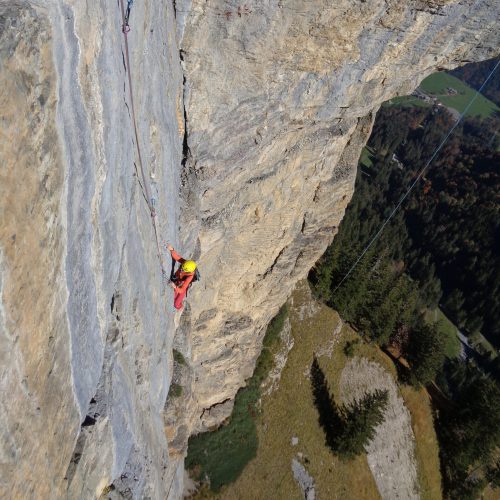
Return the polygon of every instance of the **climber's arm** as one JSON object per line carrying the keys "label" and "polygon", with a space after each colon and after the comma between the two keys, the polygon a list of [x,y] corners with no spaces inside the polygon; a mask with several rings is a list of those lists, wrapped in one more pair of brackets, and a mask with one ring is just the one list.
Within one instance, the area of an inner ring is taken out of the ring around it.
{"label": "climber's arm", "polygon": [[179,254],[177,254],[171,245],[167,245],[167,249],[171,252],[171,255],[173,259],[181,264],[183,264],[185,261],[184,257],[183,259]]}

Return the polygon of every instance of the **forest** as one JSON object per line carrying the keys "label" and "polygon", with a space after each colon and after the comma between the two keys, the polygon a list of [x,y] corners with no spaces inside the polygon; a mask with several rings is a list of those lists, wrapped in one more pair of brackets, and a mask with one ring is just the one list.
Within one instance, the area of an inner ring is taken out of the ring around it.
{"label": "forest", "polygon": [[[480,122],[470,118],[456,130],[437,159],[348,279],[342,285],[334,296],[332,292],[404,193],[407,187],[451,125],[452,118],[446,111],[437,109],[388,107],[381,109],[369,143],[371,165],[361,164],[353,198],[334,242],[315,268],[312,275],[318,295],[342,309],[350,320],[378,322],[371,312],[370,302],[381,296],[392,302],[399,297],[401,304],[386,304],[393,317],[372,325],[373,335],[385,343],[395,330],[388,326],[401,312],[413,316],[425,307],[440,306],[460,329],[471,335],[479,331],[496,345],[500,345],[500,257],[500,206],[499,139],[490,132],[499,128],[500,119],[494,117]],[[385,292],[393,289],[392,295]]]}
{"label": "forest", "polygon": [[[498,57],[483,62],[471,63],[461,66],[450,72],[450,74],[458,78],[477,90],[479,89],[491,70],[492,70],[500,58]],[[488,84],[483,90],[482,94],[496,104],[500,106],[500,85],[498,82],[498,76],[496,76],[492,83]]]}
{"label": "forest", "polygon": [[[500,365],[495,350],[474,349],[473,355],[458,356],[451,347],[458,342],[456,328],[447,331],[428,319],[431,311],[444,313],[469,340],[471,345],[480,338],[498,348],[500,343],[500,175],[498,167],[500,162],[500,117],[494,114],[484,119],[469,117],[459,124],[443,148],[376,240],[372,239],[457,119],[443,106],[392,105],[380,108],[368,145],[360,160],[354,195],[334,241],[309,275],[316,296],[333,307],[367,339],[377,343],[396,359],[405,360],[400,366],[402,383],[431,387],[443,396],[436,408],[436,428],[439,439],[444,492],[447,498],[476,498],[486,485],[498,486],[499,476],[498,448],[500,444]],[[495,98],[500,82],[497,78],[489,93]],[[466,68],[461,74],[475,74]]]}

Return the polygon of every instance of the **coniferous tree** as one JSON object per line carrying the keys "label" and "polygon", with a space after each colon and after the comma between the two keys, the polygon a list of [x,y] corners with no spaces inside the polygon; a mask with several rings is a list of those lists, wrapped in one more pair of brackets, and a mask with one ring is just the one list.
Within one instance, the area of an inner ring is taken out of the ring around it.
{"label": "coniferous tree", "polygon": [[332,274],[333,270],[332,246],[330,246],[328,250],[312,270],[309,274],[309,279],[313,285],[313,292],[318,299],[328,303],[330,301],[331,297]]}
{"label": "coniferous tree", "polygon": [[407,348],[406,356],[411,366],[411,383],[415,385],[426,384],[434,379],[438,371],[442,366],[446,356],[445,353],[446,344],[443,336],[439,334],[435,326],[426,324],[422,322],[421,324],[414,327],[410,333],[410,341]]}
{"label": "coniferous tree", "polygon": [[364,452],[366,447],[374,437],[376,428],[384,419],[384,413],[388,403],[388,391],[377,390],[370,394],[366,394],[362,399],[344,407],[341,411],[343,424],[342,430],[337,436],[335,444],[336,451],[344,458],[352,458]]}
{"label": "coniferous tree", "polygon": [[325,433],[326,443],[332,452],[344,458],[349,459],[365,452],[365,448],[373,438],[377,427],[384,419],[384,415],[388,402],[388,391],[377,390],[350,404],[343,407],[338,407],[329,391],[326,377],[315,357],[310,369],[312,391],[315,405],[319,414],[319,423]]}
{"label": "coniferous tree", "polygon": [[[345,281],[342,284],[334,294],[332,291],[332,303],[335,308],[339,310],[346,321],[356,322],[360,308],[366,300],[369,300],[368,296],[370,283],[369,276],[373,261],[375,260],[374,250],[368,252]],[[332,272],[332,287],[336,287],[347,274],[355,260],[356,254],[354,253],[342,252],[339,258],[340,266]]]}
{"label": "coniferous tree", "polygon": [[443,464],[443,477],[446,496],[451,499],[462,499],[475,498],[488,481],[488,472],[493,471],[496,465],[495,451],[500,445],[500,388],[496,382],[486,377],[474,366],[466,366],[457,364],[450,376],[450,381],[455,398],[453,406],[440,412],[437,429],[441,447],[441,460]]}

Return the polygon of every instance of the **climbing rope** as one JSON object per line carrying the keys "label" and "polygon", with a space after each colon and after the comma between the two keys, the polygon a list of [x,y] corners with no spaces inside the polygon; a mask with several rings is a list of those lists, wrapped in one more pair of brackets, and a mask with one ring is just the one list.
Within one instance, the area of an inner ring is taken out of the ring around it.
{"label": "climbing rope", "polygon": [[139,183],[150,212],[160,264],[162,274],[162,278],[165,282],[166,273],[163,261],[159,240],[157,225],[157,217],[155,203],[155,198],[152,196],[150,187],[146,177],[142,159],[139,137],[136,118],[134,100],[128,42],[128,34],[130,30],[129,21],[130,11],[134,0],[128,0],[126,10],[124,6],[124,0],[120,0],[121,13],[122,17],[122,31],[124,36],[125,50],[125,63],[129,86],[129,96],[132,120],[138,159],[142,182]]}
{"label": "climbing rope", "polygon": [[428,168],[439,152],[447,141],[450,136],[460,123],[474,102],[480,94],[499,66],[500,64],[500,59],[486,78],[481,86],[476,92],[460,115],[458,119],[435,150],[423,168],[421,169],[416,177],[389,215],[385,220],[377,232],[339,283],[332,292],[333,295],[354,270],[372,245],[379,237],[385,227],[396,213],[415,186],[425,173]]}

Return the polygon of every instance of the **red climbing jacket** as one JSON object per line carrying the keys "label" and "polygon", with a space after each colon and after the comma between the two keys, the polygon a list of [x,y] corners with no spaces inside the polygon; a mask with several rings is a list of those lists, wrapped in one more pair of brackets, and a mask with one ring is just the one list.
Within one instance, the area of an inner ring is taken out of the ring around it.
{"label": "red climbing jacket", "polygon": [[[175,273],[174,285],[176,285],[175,292],[181,294],[185,294],[189,286],[193,280],[195,273],[193,272],[190,273],[182,271],[181,266]],[[175,250],[171,250],[171,255],[174,260],[178,262],[182,265],[186,260],[176,253]]]}

